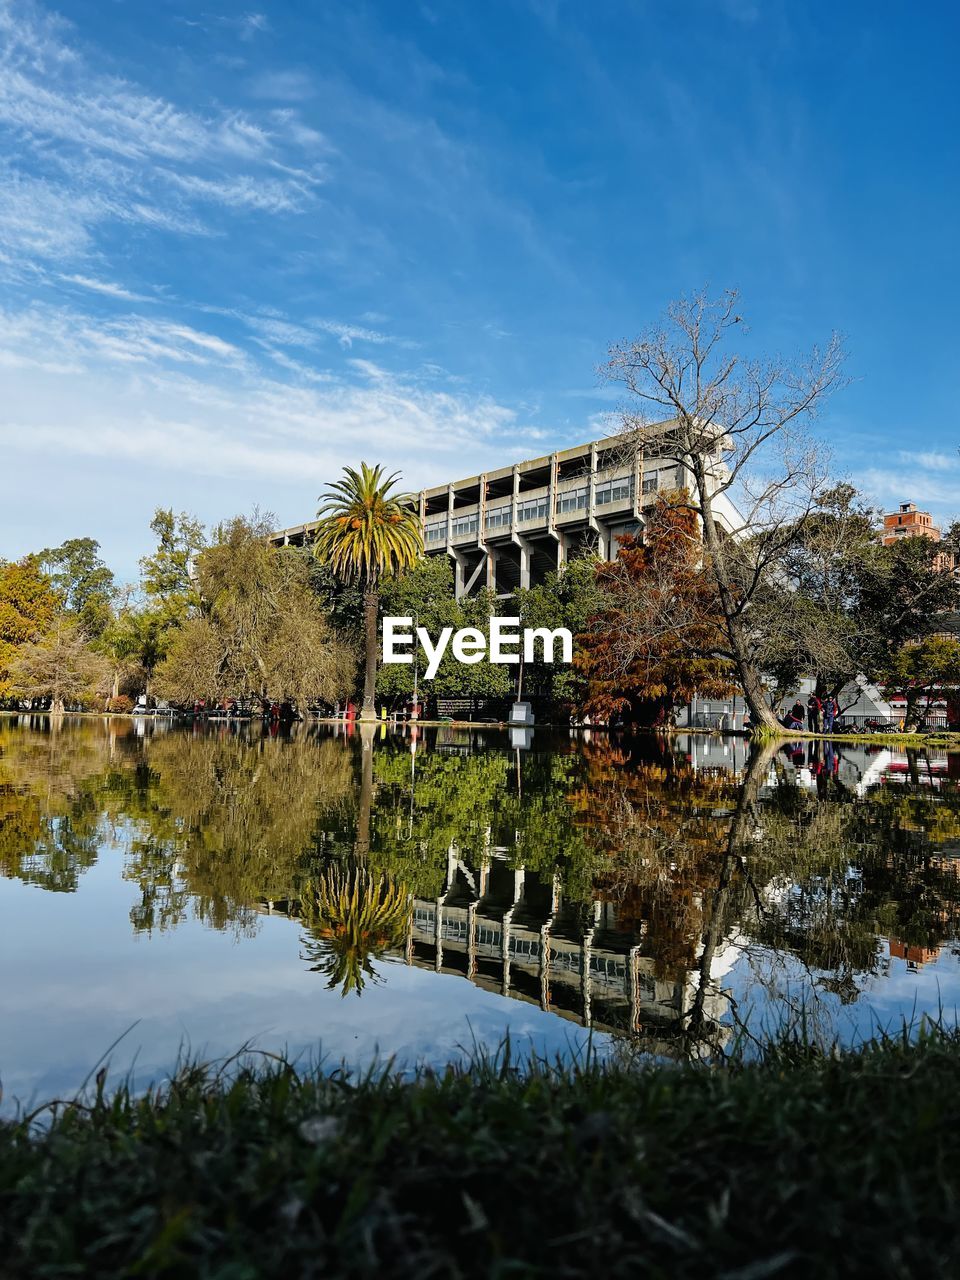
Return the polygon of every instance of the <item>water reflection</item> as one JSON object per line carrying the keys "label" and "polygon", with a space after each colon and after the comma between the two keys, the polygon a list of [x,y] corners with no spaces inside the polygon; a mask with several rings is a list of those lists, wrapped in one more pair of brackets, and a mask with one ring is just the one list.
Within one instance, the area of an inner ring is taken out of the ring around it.
{"label": "water reflection", "polygon": [[[182,727],[130,721],[52,723],[43,717],[0,724],[0,874],[33,890],[76,894],[75,912],[84,913],[84,875],[119,850],[116,872],[134,891],[128,914],[134,936],[172,939],[191,922],[238,939],[237,965],[256,964],[256,939],[266,916],[290,917],[291,968],[318,974],[343,995],[365,995],[376,981],[397,982],[395,965],[445,975],[662,1053],[720,1054],[738,1028],[752,1033],[801,1005],[824,1035],[853,1035],[872,1019],[916,1007],[953,1008],[960,927],[960,757],[823,744],[793,744],[751,753],[742,741],[690,736],[666,742],[535,734],[524,746],[491,729],[336,733],[303,725],[286,734],[233,725]],[[19,939],[17,970],[29,990],[32,948],[50,948],[51,938]],[[350,1004],[358,1027],[365,1017],[363,1001]]]}

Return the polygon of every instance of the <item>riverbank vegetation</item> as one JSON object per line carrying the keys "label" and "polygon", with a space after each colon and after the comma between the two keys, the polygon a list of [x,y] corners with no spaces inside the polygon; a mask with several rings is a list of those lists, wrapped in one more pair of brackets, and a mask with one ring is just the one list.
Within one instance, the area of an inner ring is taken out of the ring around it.
{"label": "riverbank vegetation", "polygon": [[0,1125],[0,1255],[9,1280],[128,1276],[252,1280],[265,1276],[584,1276],[588,1275],[751,1278],[955,1276],[960,1268],[956,1208],[960,1192],[960,1103],[955,1084],[960,1065],[960,1036],[922,1028],[919,1037],[889,1036],[839,1056],[786,1033],[755,1062],[736,1055],[724,1067],[528,1063],[522,1071],[506,1046],[497,1059],[404,1079],[384,1069],[361,1077],[299,1070],[293,1063],[248,1057],[219,1067],[185,1065],[168,1084],[138,1097],[125,1087],[109,1095],[102,1079],[80,1100]]}

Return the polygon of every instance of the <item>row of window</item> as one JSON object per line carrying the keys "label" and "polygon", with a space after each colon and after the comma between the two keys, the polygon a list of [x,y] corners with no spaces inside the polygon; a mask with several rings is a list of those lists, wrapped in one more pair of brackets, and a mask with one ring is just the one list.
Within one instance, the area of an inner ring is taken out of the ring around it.
{"label": "row of window", "polygon": [[[603,506],[631,499],[634,495],[634,477],[629,476],[603,482],[595,487],[595,501],[597,506]],[[646,494],[676,487],[678,483],[678,471],[674,468],[645,472],[642,481],[642,493]],[[547,520],[548,498],[542,495],[534,498],[517,502],[516,523]],[[557,513],[564,514],[588,508],[589,486],[559,492],[557,498]],[[512,503],[506,503],[498,507],[488,509],[485,516],[485,529],[489,531],[510,526],[512,522]],[[479,517],[477,513],[454,517],[451,524],[453,538],[477,534],[479,528]],[[442,519],[425,525],[425,541],[430,544],[446,540],[446,520]]]}

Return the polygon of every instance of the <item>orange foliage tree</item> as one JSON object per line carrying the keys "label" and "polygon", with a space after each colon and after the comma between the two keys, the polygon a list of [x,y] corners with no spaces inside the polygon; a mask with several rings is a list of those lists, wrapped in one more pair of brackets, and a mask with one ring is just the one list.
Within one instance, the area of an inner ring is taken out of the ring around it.
{"label": "orange foliage tree", "polygon": [[720,697],[730,694],[733,669],[728,657],[723,617],[713,580],[702,571],[703,551],[697,523],[683,492],[660,496],[641,537],[623,536],[616,560],[599,565],[597,572],[604,604],[581,637],[576,663],[589,680],[585,711],[605,721],[619,715],[640,724],[663,725],[672,721],[676,708],[695,696]]}

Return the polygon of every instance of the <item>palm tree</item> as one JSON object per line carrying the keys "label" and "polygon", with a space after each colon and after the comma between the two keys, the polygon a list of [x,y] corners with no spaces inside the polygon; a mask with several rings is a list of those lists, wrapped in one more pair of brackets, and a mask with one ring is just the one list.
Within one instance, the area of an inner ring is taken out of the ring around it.
{"label": "palm tree", "polygon": [[364,598],[365,661],[364,695],[360,719],[375,719],[375,687],[377,664],[377,627],[380,581],[384,574],[411,568],[423,553],[422,527],[410,495],[391,494],[399,473],[386,476],[380,464],[372,468],[362,461],[359,472],[349,467],[343,469],[345,478],[329,486],[321,497],[314,553],[341,581],[362,583]]}
{"label": "palm tree", "polygon": [[346,868],[330,867],[306,887],[301,897],[301,915],[313,935],[302,939],[306,952],[305,958],[313,961],[312,970],[327,974],[329,988],[340,987],[343,997],[352,992],[361,993],[367,977],[376,979],[372,958],[399,944],[408,928],[411,912],[411,898],[406,885],[396,883],[383,874],[379,878],[363,867]]}

